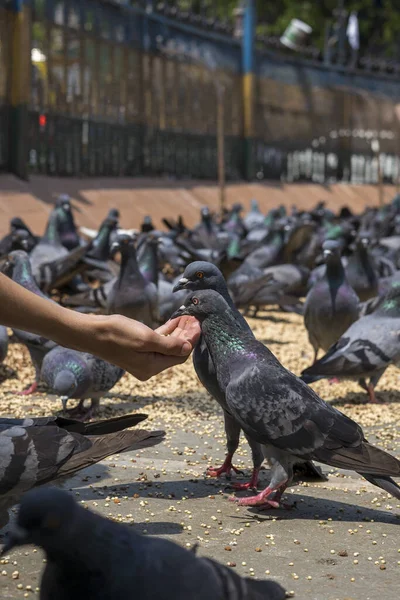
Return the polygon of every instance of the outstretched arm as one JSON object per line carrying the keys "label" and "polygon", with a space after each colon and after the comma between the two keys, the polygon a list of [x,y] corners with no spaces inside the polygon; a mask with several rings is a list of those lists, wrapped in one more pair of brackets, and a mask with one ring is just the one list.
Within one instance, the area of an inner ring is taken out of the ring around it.
{"label": "outstretched arm", "polygon": [[119,315],[102,316],[81,314],[65,308],[38,296],[27,290],[4,275],[0,273],[0,323],[7,326],[28,331],[56,341],[60,345],[82,351],[89,352],[123,368],[142,381],[172,366],[184,362],[192,350],[200,335],[199,323],[191,317],[181,317],[168,322],[154,331],[141,323]]}

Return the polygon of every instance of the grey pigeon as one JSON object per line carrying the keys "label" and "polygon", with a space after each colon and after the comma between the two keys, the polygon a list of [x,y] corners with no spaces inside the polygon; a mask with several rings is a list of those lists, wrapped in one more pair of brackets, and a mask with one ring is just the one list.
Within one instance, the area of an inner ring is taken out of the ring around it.
{"label": "grey pigeon", "polygon": [[90,249],[85,256],[84,261],[91,268],[87,275],[90,280],[100,281],[104,284],[118,275],[118,265],[110,260],[110,251],[112,243],[111,237],[116,231],[118,224],[118,211],[111,209],[107,217],[103,221],[100,226],[97,235],[93,241]]}
{"label": "grey pigeon", "polygon": [[[20,394],[26,395],[36,391],[38,382],[40,378],[40,372],[44,356],[53,348],[56,346],[56,343],[41,336],[20,330],[14,329],[14,333],[19,341],[27,346],[36,373],[35,382]],[[33,276],[29,256],[23,251],[13,251],[8,257],[4,272],[16,282],[35,294],[47,299],[50,301],[39,289]]]}
{"label": "grey pigeon", "polygon": [[126,525],[114,522],[79,505],[69,493],[55,488],[28,491],[22,500],[16,524],[11,529],[2,554],[8,553],[12,548],[30,543],[35,544],[44,549],[47,559],[40,586],[40,600],[206,600],[282,600],[286,597],[284,589],[277,583],[240,577],[235,571],[213,560],[196,556],[195,552],[187,550],[168,540],[149,536],[142,536]]}
{"label": "grey pigeon", "polygon": [[69,251],[73,250],[74,248],[79,247],[81,243],[77,230],[74,219],[69,195],[63,194],[57,198],[56,203],[57,227],[62,245]]}
{"label": "grey pigeon", "polygon": [[271,464],[271,479],[266,489],[256,496],[236,499],[240,505],[277,507],[283,493],[292,480],[294,463],[301,461],[315,460],[337,468],[355,470],[373,484],[400,499],[400,489],[391,476],[400,477],[400,462],[396,458],[367,442],[360,426],[355,422],[324,401],[298,377],[283,367],[273,353],[237,323],[235,314],[222,296],[213,290],[203,290],[192,293],[174,316],[191,315],[198,319],[212,359],[215,366],[218,383],[225,394],[226,401],[229,409],[248,436],[262,444],[264,454]]}
{"label": "grey pigeon", "polygon": [[47,292],[54,288],[62,285],[71,279],[74,275],[82,270],[81,261],[88,249],[88,246],[77,247],[70,253],[62,243],[60,235],[58,231],[58,226],[60,207],[56,207],[50,214],[45,233],[31,252],[29,258],[31,263],[33,275],[39,287]]}
{"label": "grey pigeon", "polygon": [[[377,402],[374,389],[388,366],[392,363],[400,365],[400,344],[397,333],[400,327],[400,282],[395,282],[387,294],[380,301],[374,312],[363,317],[353,323],[323,357],[302,372],[302,378],[307,384],[325,377],[335,377],[341,379],[356,379],[363,389],[368,391],[370,402]],[[365,382],[369,377],[369,384]]]}
{"label": "grey pigeon", "polygon": [[251,206],[249,212],[245,216],[243,220],[245,226],[248,231],[254,228],[263,224],[265,219],[265,217],[260,210],[258,203],[256,199],[251,199]]}
{"label": "grey pigeon", "polygon": [[[241,427],[228,408],[224,394],[217,380],[215,367],[208,349],[205,337],[201,336],[193,352],[193,363],[197,376],[210,395],[219,403],[224,412],[224,422],[227,441],[227,453],[225,461],[221,467],[209,467],[207,471],[209,475],[217,477],[225,473],[229,478],[232,470],[239,473],[232,463],[232,458],[238,447],[240,437]],[[174,287],[174,291],[189,290],[212,289],[222,295],[230,306],[234,306],[222,274],[218,268],[212,264],[204,261],[197,261],[190,264],[185,270],[182,277]],[[236,489],[257,488],[258,476],[263,459],[261,448],[258,443],[246,436],[251,449],[253,462],[253,472],[250,482],[243,484],[234,484]],[[249,325],[241,314],[237,312],[236,316],[238,324],[244,330],[251,333]]]}
{"label": "grey pigeon", "polygon": [[371,298],[378,295],[379,289],[379,281],[377,272],[372,258],[368,251],[369,239],[365,236],[356,241],[356,249],[353,255],[349,257],[346,272],[347,280],[357,294],[361,302],[366,301]]}
{"label": "grey pigeon", "polygon": [[121,264],[120,271],[117,277],[101,286],[84,293],[75,295],[63,300],[63,305],[70,307],[75,307],[79,310],[86,312],[100,312],[110,314],[121,314],[144,323],[152,328],[159,322],[158,309],[157,288],[155,284],[145,279],[141,273],[137,262],[135,241],[130,235],[120,234],[113,246],[114,251],[119,250],[121,254]]}
{"label": "grey pigeon", "polygon": [[34,248],[38,241],[37,237],[32,232],[22,219],[18,217],[15,217],[10,220],[10,231],[0,242],[0,256],[7,254],[16,249],[22,249],[29,252]]}
{"label": "grey pigeon", "polygon": [[304,321],[308,334],[310,343],[314,350],[314,363],[317,358],[319,347],[325,351],[329,349],[358,317],[359,313],[359,298],[347,280],[341,260],[339,243],[335,241],[326,241],[323,246],[326,269],[322,278],[318,280],[308,293],[304,308]]}
{"label": "grey pigeon", "polygon": [[146,414],[133,414],[106,420],[86,423],[54,416],[37,418],[15,419],[0,418],[0,526],[4,526],[8,519],[7,510],[18,501],[22,493],[35,486],[68,476],[109,456],[126,450],[150,446],[160,443],[165,435],[162,431],[131,430],[127,429],[148,418]]}
{"label": "grey pigeon", "polygon": [[40,268],[45,264],[64,257],[68,255],[68,251],[62,244],[58,230],[58,217],[57,210],[55,208],[50,214],[44,235],[33,249],[30,255],[30,260],[34,277],[40,284],[41,275]]}
{"label": "grey pigeon", "polygon": [[5,359],[7,355],[8,351],[8,346],[9,340],[8,335],[7,328],[1,325],[0,326],[0,363],[2,363]]}
{"label": "grey pigeon", "polygon": [[[41,380],[48,386],[50,392],[61,396],[64,412],[69,399],[79,399],[79,404],[73,409],[68,410],[70,415],[88,418],[92,416],[94,410],[98,407],[100,399],[106,393],[118,382],[124,373],[122,369],[88,353],[81,352],[57,346],[43,358],[40,376]],[[87,411],[84,407],[84,399],[91,399],[91,406]]]}
{"label": "grey pigeon", "polygon": [[[232,470],[239,472],[232,464],[232,458],[239,444],[240,432],[242,428],[227,404],[224,391],[217,378],[217,371],[207,345],[206,339],[202,335],[193,353],[193,362],[197,376],[210,395],[219,403],[224,412],[224,420],[227,443],[227,456],[222,466],[218,468],[212,466],[208,470],[208,474],[217,477],[224,473],[229,477]],[[234,314],[237,326],[248,335],[254,337],[249,325],[240,312],[235,309],[223,276],[217,267],[207,262],[200,261],[189,264],[174,290],[214,290],[222,296]],[[247,434],[244,429],[245,436],[251,448],[253,464],[253,471],[250,482],[242,484],[234,484],[235,489],[257,488],[259,470],[263,461],[263,456],[261,448],[257,441]],[[307,463],[304,475],[321,478],[321,474],[311,463]]]}
{"label": "grey pigeon", "polygon": [[158,323],[159,319],[158,314],[158,309],[157,286],[152,282],[145,279],[140,271],[137,259],[134,239],[130,236],[124,234],[119,236],[117,242],[121,255],[121,266],[119,275],[112,287],[107,300],[107,308],[109,314],[121,314],[133,319],[140,321],[150,327],[155,327]]}

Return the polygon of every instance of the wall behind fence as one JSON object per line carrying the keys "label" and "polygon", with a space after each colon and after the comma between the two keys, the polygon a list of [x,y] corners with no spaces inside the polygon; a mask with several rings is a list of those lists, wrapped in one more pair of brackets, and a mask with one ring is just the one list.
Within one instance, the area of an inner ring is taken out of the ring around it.
{"label": "wall behind fence", "polygon": [[[381,171],[386,181],[396,181],[398,173],[396,104],[400,97],[400,84],[394,78],[365,75],[281,55],[277,52],[256,50],[254,56],[253,95],[245,92],[241,42],[231,36],[187,24],[146,9],[145,0],[136,6],[118,6],[95,0],[26,0],[24,8],[27,12],[31,42],[31,74],[27,106],[27,125],[20,134],[18,156],[24,156],[22,165],[11,160],[9,119],[11,79],[9,49],[12,45],[6,19],[10,12],[4,9],[5,0],[0,0],[0,168],[8,168],[21,174],[38,173],[65,175],[169,175],[174,177],[215,179],[217,175],[216,142],[218,84],[224,88],[225,157],[228,179],[239,179],[244,176],[292,180],[369,182],[378,180],[378,159],[371,148],[371,140],[379,137]],[[246,140],[245,115],[251,111],[253,120],[252,137]],[[250,149],[250,164],[245,158]]]}

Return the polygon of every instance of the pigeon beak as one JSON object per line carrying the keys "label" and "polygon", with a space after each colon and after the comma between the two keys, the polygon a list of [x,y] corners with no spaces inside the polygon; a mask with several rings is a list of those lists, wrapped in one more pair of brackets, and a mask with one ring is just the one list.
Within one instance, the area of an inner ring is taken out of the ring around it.
{"label": "pigeon beak", "polygon": [[28,532],[24,529],[18,525],[14,525],[12,529],[9,533],[7,537],[6,542],[1,551],[0,556],[3,556],[9,552],[14,548],[18,546],[22,545],[27,542],[28,538]]}
{"label": "pigeon beak", "polygon": [[186,315],[190,315],[190,312],[188,312],[189,308],[184,305],[183,305],[180,307],[171,315],[170,320],[172,320],[172,319]]}
{"label": "pigeon beak", "polygon": [[63,410],[65,412],[67,408],[67,405],[69,398],[68,396],[62,396],[61,399]]}
{"label": "pigeon beak", "polygon": [[323,251],[323,256],[325,259],[333,254],[331,250],[330,250],[327,249]]}
{"label": "pigeon beak", "polygon": [[182,277],[178,282],[173,288],[173,292],[179,291],[185,289],[186,289],[188,283],[190,283],[190,281],[188,278]]}

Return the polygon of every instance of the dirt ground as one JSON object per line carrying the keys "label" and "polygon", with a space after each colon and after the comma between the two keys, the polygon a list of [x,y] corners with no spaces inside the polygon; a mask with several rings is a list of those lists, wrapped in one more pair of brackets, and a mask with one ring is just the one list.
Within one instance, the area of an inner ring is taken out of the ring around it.
{"label": "dirt ground", "polygon": [[[356,474],[322,467],[329,478],[327,482],[294,483],[284,498],[291,508],[265,511],[236,506],[227,500],[233,492],[226,479],[216,480],[205,477],[206,466],[221,464],[225,453],[221,411],[200,385],[189,360],[186,364],[165,372],[143,384],[127,374],[101,403],[100,418],[132,411],[148,412],[149,418],[143,425],[147,428],[164,428],[167,432],[166,441],[157,447],[113,457],[78,474],[62,486],[72,490],[78,500],[91,509],[130,525],[145,534],[165,536],[187,548],[199,542],[199,552],[213,557],[244,575],[277,579],[294,598],[307,600],[389,600],[398,597],[400,586],[400,504],[393,498],[373,487]],[[380,405],[365,405],[366,395],[353,381],[330,385],[326,380],[313,385],[318,393],[361,424],[368,438],[400,458],[399,370],[390,366],[376,390]],[[259,340],[266,344],[291,371],[298,373],[312,361],[312,351],[300,316],[270,310],[249,321]],[[0,366],[0,414],[10,416],[46,415],[57,412],[61,407],[60,400],[43,392],[28,398],[15,396],[12,390],[25,388],[35,375],[26,351],[21,345],[12,344],[4,366]],[[0,566],[0,597],[5,599],[36,598],[43,559],[41,551],[28,547],[2,558]],[[251,454],[244,440],[235,458],[235,464],[249,474]],[[262,474],[262,483],[267,482],[267,468]]]}

